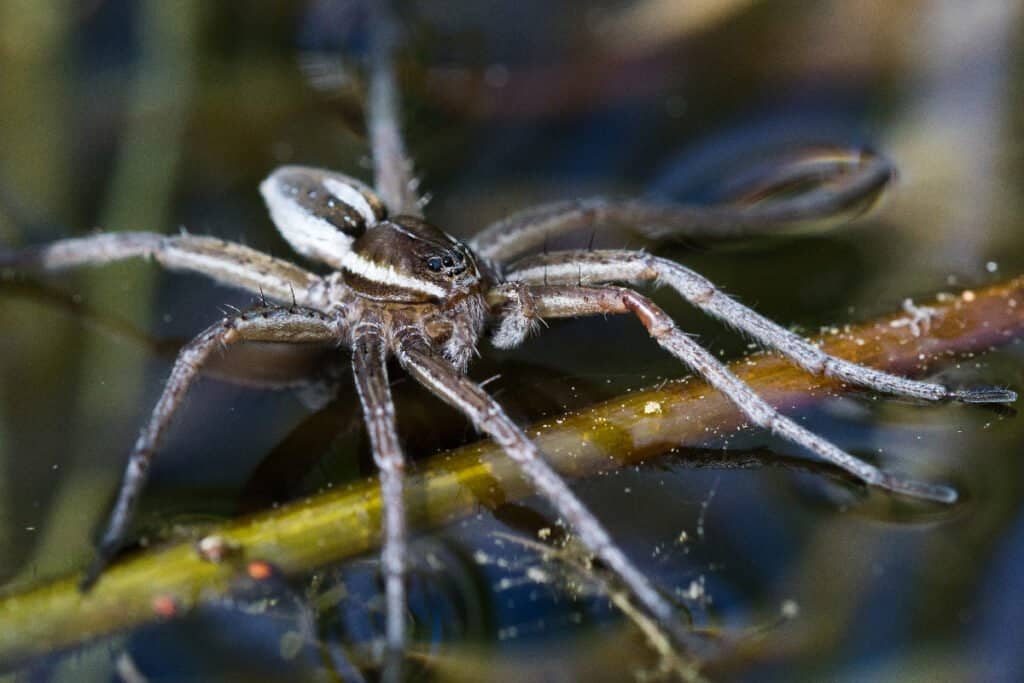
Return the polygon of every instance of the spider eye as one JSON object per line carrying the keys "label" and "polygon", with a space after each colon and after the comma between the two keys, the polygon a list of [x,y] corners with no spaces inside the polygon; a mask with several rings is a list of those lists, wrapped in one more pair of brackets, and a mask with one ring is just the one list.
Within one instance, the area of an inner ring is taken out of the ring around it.
{"label": "spider eye", "polygon": [[427,259],[426,264],[429,269],[434,272],[440,272],[442,269],[444,264],[441,258],[437,256],[434,256]]}
{"label": "spider eye", "polygon": [[454,264],[454,262],[450,255],[446,255],[443,259],[443,263],[445,267],[452,267]]}

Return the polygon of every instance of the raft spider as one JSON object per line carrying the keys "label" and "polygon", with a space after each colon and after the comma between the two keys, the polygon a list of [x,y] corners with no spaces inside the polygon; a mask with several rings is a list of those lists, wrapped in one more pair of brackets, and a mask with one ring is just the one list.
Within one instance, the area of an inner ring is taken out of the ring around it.
{"label": "raft spider", "polygon": [[[530,255],[550,237],[611,223],[632,225],[652,237],[752,234],[792,221],[825,216],[868,203],[888,182],[893,171],[886,161],[867,152],[821,159],[812,174],[830,180],[811,193],[736,206],[694,207],[595,198],[545,205],[518,213],[486,228],[465,244],[424,221],[397,120],[398,98],[390,62],[395,33],[381,20],[372,51],[367,124],[374,163],[374,187],[339,173],[292,165],[276,169],[260,186],[274,224],[297,253],[333,269],[324,276],[237,244],[201,236],[146,233],[99,234],[0,254],[0,267],[52,271],[148,256],[169,269],[194,272],[259,295],[270,303],[212,324],[182,349],[149,420],[133,446],[120,491],[85,584],[93,583],[120,546],[161,439],[203,363],[219,348],[247,341],[292,343],[333,342],[348,350],[385,501],[382,565],[386,588],[387,648],[395,661],[405,644],[406,527],[402,491],[404,460],[396,428],[386,360],[393,355],[404,370],[438,397],[462,411],[476,428],[493,438],[522,469],[524,475],[653,619],[680,644],[687,640],[674,608],[635,566],[500,405],[466,375],[466,367],[489,322],[494,322],[492,342],[502,349],[521,344],[539,320],[614,313],[635,315],[658,344],[728,397],[756,425],[766,428],[851,473],[865,484],[912,497],[950,503],[957,497],[953,489],[900,478],[858,459],[776,411],[678,327],[654,302],[624,284],[659,281],[694,305],[783,354],[808,371],[883,392],[924,399],[998,403],[1016,400],[1013,392],[989,388],[960,390],[891,375],[826,355],[810,343],[724,295],[702,276],[674,262],[635,250],[562,251]],[[772,180],[780,186],[795,182],[809,169],[800,164]]]}

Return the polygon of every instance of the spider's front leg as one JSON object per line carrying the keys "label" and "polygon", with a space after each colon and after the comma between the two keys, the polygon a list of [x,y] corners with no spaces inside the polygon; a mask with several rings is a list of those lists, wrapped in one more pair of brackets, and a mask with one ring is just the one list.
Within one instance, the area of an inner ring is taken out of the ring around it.
{"label": "spider's front leg", "polygon": [[295,265],[242,245],[214,238],[187,234],[171,235],[143,232],[115,232],[62,240],[13,250],[0,249],[0,269],[52,272],[106,264],[133,258],[151,258],[170,270],[199,273],[223,284],[242,289],[282,304],[297,303],[301,305],[314,304],[317,291],[323,288],[322,278]]}
{"label": "spider's front leg", "polygon": [[405,637],[405,585],[407,544],[406,535],[406,516],[403,495],[404,459],[397,432],[394,406],[389,384],[386,362],[387,348],[382,326],[379,322],[361,321],[353,332],[352,353],[352,367],[372,448],[373,457],[379,471],[383,506],[383,536],[382,563],[385,580],[386,604],[386,653],[382,679],[388,681],[401,681],[401,668]]}
{"label": "spider's front leg", "polygon": [[635,315],[659,344],[731,400],[751,422],[773,432],[847,471],[866,484],[910,497],[950,504],[957,499],[956,491],[946,486],[928,484],[887,473],[847,453],[827,440],[802,427],[776,410],[731,372],[709,352],[680,330],[668,315],[647,298],[630,289],[610,286],[595,287],[579,286],[530,286],[520,284],[500,287],[489,297],[493,302],[528,297],[537,316],[545,318],[575,317],[614,313]]}
{"label": "spider's front leg", "polygon": [[299,343],[335,343],[341,336],[338,320],[309,309],[264,307],[215,323],[202,332],[180,351],[159,399],[146,425],[141,431],[132,449],[115,505],[97,548],[95,559],[83,578],[82,589],[91,587],[122,544],[133,513],[147,478],[149,466],[174,415],[203,364],[214,351],[244,341]]}
{"label": "spider's front leg", "polygon": [[698,273],[670,260],[635,251],[619,250],[557,252],[526,258],[513,265],[507,276],[509,280],[529,285],[559,284],[599,285],[612,282],[654,281],[669,286],[694,306],[746,334],[764,346],[778,351],[808,372],[824,375],[877,391],[931,401],[955,400],[967,403],[1009,403],[1017,400],[1016,392],[992,387],[954,389],[941,384],[917,381],[857,364],[828,354],[806,340],[731,298]]}
{"label": "spider's front leg", "polygon": [[692,643],[679,621],[674,606],[659,593],[646,577],[629,559],[604,528],[565,482],[548,464],[533,441],[508,417],[500,405],[476,383],[458,371],[418,333],[412,332],[399,337],[395,354],[406,371],[431,392],[466,415],[476,428],[490,436],[516,464],[534,487],[575,531],[588,550],[605,564],[637,601],[640,608],[657,622],[678,647],[686,650]]}

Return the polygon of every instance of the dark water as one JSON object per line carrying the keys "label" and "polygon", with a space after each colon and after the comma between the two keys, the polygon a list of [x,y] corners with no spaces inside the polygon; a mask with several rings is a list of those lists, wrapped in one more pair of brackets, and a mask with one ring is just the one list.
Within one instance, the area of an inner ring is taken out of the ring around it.
{"label": "dark water", "polygon": [[[427,216],[459,236],[530,204],[573,196],[649,194],[705,202],[728,184],[730,163],[785,142],[818,140],[870,145],[898,161],[902,177],[880,209],[850,227],[739,247],[653,247],[627,234],[598,235],[597,246],[646,246],[684,261],[763,314],[808,331],[897,309],[904,299],[1008,278],[1024,270],[1024,243],[1019,238],[1021,97],[1020,14],[1010,3],[890,5],[833,1],[812,5],[714,2],[578,3],[556,12],[545,2],[422,3],[405,13],[411,36],[402,67],[409,143],[431,201]],[[1024,674],[1014,617],[1024,600],[1021,427],[1013,412],[949,405],[931,407],[863,395],[831,401],[800,417],[842,447],[929,479],[956,482],[965,499],[951,510],[916,510],[875,495],[866,502],[824,481],[778,470],[693,471],[668,458],[575,484],[577,490],[650,577],[685,604],[708,637],[708,672],[712,678],[763,680],[1019,680]],[[256,194],[260,179],[282,162],[322,165],[368,178],[353,60],[366,47],[359,14],[346,3],[128,3],[97,0],[60,14],[40,5],[0,7],[0,236],[10,244],[38,242],[99,228],[209,233],[287,256]],[[125,264],[37,283],[0,286],[0,575],[16,588],[82,568],[136,432],[154,402],[177,346],[220,315],[221,306],[250,306],[251,299],[194,277],[164,274],[145,264]],[[411,603],[420,648],[416,672],[435,680],[618,680],[654,666],[655,657],[584,572],[542,559],[521,541],[556,523],[546,505],[531,500],[487,511],[415,540]],[[148,680],[350,680],[356,649],[382,627],[373,556],[189,616],[28,665],[41,680],[110,680],[114,661],[125,652]],[[192,393],[153,471],[139,525],[155,534],[266,505],[266,496],[297,496],[373,472],[350,393],[313,418],[294,394],[249,389],[210,380]],[[485,351],[471,374],[488,385],[525,422],[684,374],[631,320],[559,322],[515,352]],[[400,379],[396,386],[406,447],[415,460],[474,438],[466,424]],[[944,380],[1024,387],[1020,349],[1015,344],[942,371]],[[661,292],[656,299],[709,348],[729,359],[747,351],[747,343]],[[741,445],[794,454],[786,445],[753,434]],[[284,473],[265,474],[269,455],[285,461]],[[721,15],[686,15],[683,6],[717,8]]]}

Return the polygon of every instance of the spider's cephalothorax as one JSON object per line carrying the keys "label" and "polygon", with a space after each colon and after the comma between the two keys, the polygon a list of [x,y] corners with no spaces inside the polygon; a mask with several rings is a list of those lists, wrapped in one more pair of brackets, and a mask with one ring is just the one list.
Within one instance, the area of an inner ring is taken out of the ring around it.
{"label": "spider's cephalothorax", "polygon": [[328,286],[309,303],[338,315],[351,343],[361,329],[375,326],[394,347],[394,334],[416,331],[434,343],[463,372],[478,342],[487,314],[484,294],[493,282],[493,273],[479,267],[471,250],[464,243],[418,217],[406,214],[388,216],[384,204],[368,186],[341,174],[310,167],[288,166],[277,169],[261,185],[261,191],[277,227],[297,251],[335,267],[338,271],[324,278]]}
{"label": "spider's cephalothorax", "polygon": [[441,303],[460,296],[481,294],[483,282],[474,258],[466,246],[439,229],[415,217],[399,216],[382,222],[356,240],[342,260],[343,281],[356,293],[366,298],[383,302],[420,303]]}
{"label": "spider's cephalothorax", "polygon": [[390,336],[416,330],[442,349],[445,356],[464,372],[482,331],[487,313],[484,293],[491,283],[482,273],[468,247],[450,235],[416,217],[397,216],[376,224],[355,240],[342,259],[338,279],[354,297],[344,309],[349,329],[355,330],[360,323],[377,320]]}
{"label": "spider's cephalothorax", "polygon": [[[382,565],[386,585],[388,666],[385,678],[398,681],[404,644],[406,536],[402,488],[404,465],[388,377],[387,359],[394,356],[406,372],[436,396],[460,410],[477,429],[492,438],[637,603],[678,646],[688,641],[675,608],[632,563],[522,430],[465,370],[488,317],[496,319],[495,345],[514,347],[543,319],[615,314],[634,315],[658,344],[728,398],[754,424],[780,436],[852,474],[866,484],[904,495],[945,503],[956,500],[955,490],[895,476],[859,459],[777,411],[681,329],[653,301],[623,283],[659,282],[697,307],[813,372],[874,390],[926,400],[1002,403],[1016,400],[1014,392],[1001,389],[953,389],[940,384],[910,380],[827,355],[815,345],[731,299],[698,274],[677,263],[638,250],[559,251],[529,256],[550,238],[611,223],[631,226],[653,238],[753,235],[801,221],[833,216],[868,206],[894,174],[886,160],[860,150],[832,150],[809,164],[792,161],[759,186],[767,200],[738,205],[700,207],[595,198],[539,206],[490,225],[465,244],[424,222],[397,122],[397,92],[389,64],[395,33],[384,1],[371,3],[380,31],[374,31],[369,92],[368,130],[374,158],[374,188],[340,173],[299,166],[280,167],[260,187],[278,231],[299,254],[332,268],[325,276],[238,244],[186,234],[108,233],[0,253],[0,267],[50,271],[146,256],[171,269],[195,272],[259,295],[263,306],[214,323],[182,349],[153,413],[134,444],[115,506],[85,584],[91,584],[122,543],[154,454],[186,392],[208,357],[230,345],[244,341],[335,344],[351,366],[381,483],[384,517]],[[772,200],[772,181],[783,188],[811,183],[813,190]]]}

